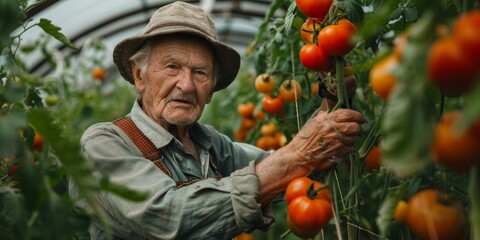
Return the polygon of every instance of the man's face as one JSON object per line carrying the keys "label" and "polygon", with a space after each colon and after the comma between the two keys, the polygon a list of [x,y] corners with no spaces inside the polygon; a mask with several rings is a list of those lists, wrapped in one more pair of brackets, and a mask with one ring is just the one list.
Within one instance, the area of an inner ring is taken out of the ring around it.
{"label": "man's face", "polygon": [[147,70],[143,73],[139,70],[134,70],[135,85],[142,97],[143,108],[146,113],[157,122],[166,127],[170,125],[186,126],[192,124],[200,118],[205,106],[210,100],[213,93],[213,53],[210,46],[205,42],[191,36],[175,35],[175,37],[168,36],[153,44],[151,50],[148,62]]}

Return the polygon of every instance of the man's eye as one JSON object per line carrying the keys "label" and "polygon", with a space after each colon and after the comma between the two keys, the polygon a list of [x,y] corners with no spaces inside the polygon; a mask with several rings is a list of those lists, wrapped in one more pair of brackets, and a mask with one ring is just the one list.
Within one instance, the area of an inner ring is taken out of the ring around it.
{"label": "man's eye", "polygon": [[206,72],[202,71],[197,71],[194,73],[201,75],[206,75]]}
{"label": "man's eye", "polygon": [[178,66],[176,65],[167,65],[167,68],[174,69],[178,69]]}

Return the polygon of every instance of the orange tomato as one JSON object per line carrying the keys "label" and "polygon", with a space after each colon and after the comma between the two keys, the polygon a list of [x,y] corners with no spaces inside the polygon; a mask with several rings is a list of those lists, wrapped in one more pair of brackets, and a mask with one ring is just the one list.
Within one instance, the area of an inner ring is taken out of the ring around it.
{"label": "orange tomato", "polygon": [[261,134],[266,136],[267,135],[274,135],[277,130],[277,126],[275,122],[271,121],[270,122],[262,124],[261,128],[260,129]]}
{"label": "orange tomato", "polygon": [[251,234],[246,233],[242,233],[238,235],[232,240],[254,240],[254,236]]}
{"label": "orange tomato", "polygon": [[275,87],[276,79],[272,76],[266,73],[265,73],[258,75],[256,79],[255,80],[255,87],[257,91],[262,93],[269,94]]}
{"label": "orange tomato", "polygon": [[404,224],[406,224],[406,217],[408,208],[408,204],[406,201],[402,200],[400,200],[397,204],[394,210],[394,212],[393,219],[399,223]]}
{"label": "orange tomato", "polygon": [[401,59],[403,57],[403,53],[405,46],[407,43],[407,39],[408,37],[406,33],[402,33],[401,35],[396,38],[394,42],[393,53],[397,59]]}
{"label": "orange tomato", "polygon": [[319,84],[317,83],[312,83],[311,86],[310,96],[313,96],[318,94],[319,90]]}
{"label": "orange tomato", "polygon": [[91,69],[91,74],[94,79],[99,80],[104,80],[106,77],[107,73],[104,68],[103,68],[99,66],[96,66]]}
{"label": "orange tomato", "polygon": [[432,146],[434,161],[439,165],[458,173],[464,173],[471,168],[474,164],[478,164],[480,161],[480,137],[477,132],[475,126],[465,130],[462,134],[456,131],[456,125],[462,115],[462,113],[458,110],[454,110],[445,113],[435,129],[435,133]]}
{"label": "orange tomato", "polygon": [[319,28],[321,23],[316,20],[317,19],[311,18],[307,18],[305,22],[303,24],[301,30],[301,36],[302,40],[306,43],[315,43],[316,41],[317,40],[313,38],[317,35],[315,35],[315,31]]}
{"label": "orange tomato", "polygon": [[254,127],[255,127],[256,123],[256,120],[251,118],[242,118],[240,125],[240,128],[246,131],[248,131]]}
{"label": "orange tomato", "polygon": [[463,239],[466,234],[468,226],[468,218],[463,205],[459,202],[449,200],[447,195],[444,193],[434,189],[425,189],[418,192],[410,198],[406,212],[405,220],[408,227],[419,239],[424,240],[434,239],[441,240],[454,240]]}
{"label": "orange tomato", "polygon": [[246,140],[248,133],[248,131],[244,129],[240,128],[241,129],[236,130],[234,134],[235,139],[239,141],[243,141],[242,142]]}
{"label": "orange tomato", "polygon": [[398,66],[399,62],[395,55],[391,54],[378,62],[373,66],[369,74],[369,82],[372,89],[374,93],[375,93],[379,96],[384,100],[388,100],[388,98],[397,81],[396,76],[391,72]]}
{"label": "orange tomato", "polygon": [[300,83],[295,80],[285,80],[281,85],[279,90],[279,94],[280,98],[282,98],[284,102],[295,102],[295,100],[297,100],[301,98],[302,90]]}
{"label": "orange tomato", "polygon": [[380,168],[380,161],[379,161],[382,155],[379,147],[377,146],[373,146],[370,151],[365,158],[364,162],[370,170],[376,170]]}
{"label": "orange tomato", "polygon": [[237,112],[244,118],[251,118],[253,117],[253,113],[255,108],[255,105],[251,102],[247,102],[239,104],[237,108]]}

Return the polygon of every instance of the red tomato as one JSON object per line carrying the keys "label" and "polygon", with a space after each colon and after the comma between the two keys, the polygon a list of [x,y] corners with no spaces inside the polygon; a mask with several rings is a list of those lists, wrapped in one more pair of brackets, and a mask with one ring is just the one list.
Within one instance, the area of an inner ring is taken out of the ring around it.
{"label": "red tomato", "polygon": [[309,17],[316,18],[320,19],[320,21],[324,19],[328,12],[333,2],[333,0],[295,0],[297,6],[299,10],[307,16]]}
{"label": "red tomato", "polygon": [[[313,184],[313,190],[318,189],[324,186],[321,182],[315,181],[307,177],[299,177],[291,181],[287,187],[285,192],[285,196],[287,203],[289,203],[299,196],[307,196],[311,184]],[[321,190],[315,195],[313,196],[317,197],[321,197],[329,202],[331,202],[331,196],[329,192],[328,188],[325,188]]]}
{"label": "red tomato", "polygon": [[307,68],[311,70],[318,71],[316,72],[328,71],[332,68],[333,64],[332,63],[332,59],[326,54],[324,50],[315,44],[311,43],[313,44],[307,44],[302,47],[299,54],[301,63]]}
{"label": "red tomato", "polygon": [[450,38],[443,38],[436,41],[432,46],[429,51],[427,59],[427,72],[431,81],[439,86],[444,92],[446,96],[453,97],[459,96],[471,89],[475,82],[475,78],[478,72],[477,67],[464,50],[460,46],[454,38],[448,37]]}
{"label": "red tomato", "polygon": [[351,51],[355,47],[355,43],[351,40],[356,31],[356,27],[352,23],[345,19],[341,19],[337,25],[330,25],[323,28],[319,33],[318,38],[319,46],[330,56],[341,56],[345,55]]}
{"label": "red tomato", "polygon": [[292,233],[293,233],[297,236],[303,238],[312,238],[312,237],[317,235],[320,232],[321,228],[317,229],[303,229],[295,225],[292,221],[289,215],[287,213],[287,224]]}
{"label": "red tomato", "polygon": [[473,10],[459,16],[455,21],[453,29],[453,36],[460,45],[470,56],[476,63],[476,65],[480,65],[480,10]]}
{"label": "red tomato", "polygon": [[265,111],[271,114],[274,114],[279,112],[283,109],[284,105],[284,103],[282,99],[278,96],[274,98],[269,95],[265,95],[262,100],[262,105]]}
{"label": "red tomato", "polygon": [[33,148],[36,152],[40,152],[43,148],[44,144],[44,140],[42,136],[42,135],[38,134],[40,133],[35,132],[33,143]]}
{"label": "red tomato", "polygon": [[293,225],[297,227],[302,230],[310,232],[318,232],[327,225],[333,215],[331,204],[326,200],[322,198],[314,198],[312,199],[306,196],[300,196],[292,200],[288,205],[288,215]]}

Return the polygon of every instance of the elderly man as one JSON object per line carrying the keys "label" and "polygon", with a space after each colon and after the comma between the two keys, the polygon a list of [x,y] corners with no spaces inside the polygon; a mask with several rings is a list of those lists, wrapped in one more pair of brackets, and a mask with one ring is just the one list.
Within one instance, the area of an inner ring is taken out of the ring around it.
{"label": "elderly man", "polygon": [[[151,193],[147,200],[140,202],[130,202],[108,193],[98,195],[98,201],[108,214],[114,239],[230,239],[242,232],[268,228],[273,222],[271,203],[274,198],[285,190],[288,183],[294,178],[307,175],[313,170],[325,170],[334,164],[333,158],[343,157],[351,153],[363,119],[359,113],[351,110],[339,110],[328,114],[321,110],[307,122],[293,140],[286,146],[274,152],[266,152],[248,144],[234,142],[211,127],[197,122],[214,92],[226,88],[234,79],[240,66],[240,58],[238,53],[218,40],[215,27],[209,16],[198,7],[182,2],[175,2],[157,10],[141,35],[125,39],[117,45],[114,51],[114,60],[123,77],[134,85],[139,95],[129,115],[114,122],[98,123],[87,129],[81,140],[84,155],[95,163],[96,168],[102,175],[108,175],[113,182],[141,191],[147,191]],[[89,229],[92,239],[103,239],[106,235],[101,225],[95,221]],[[87,208],[72,185],[70,194],[77,199],[77,206]]]}

